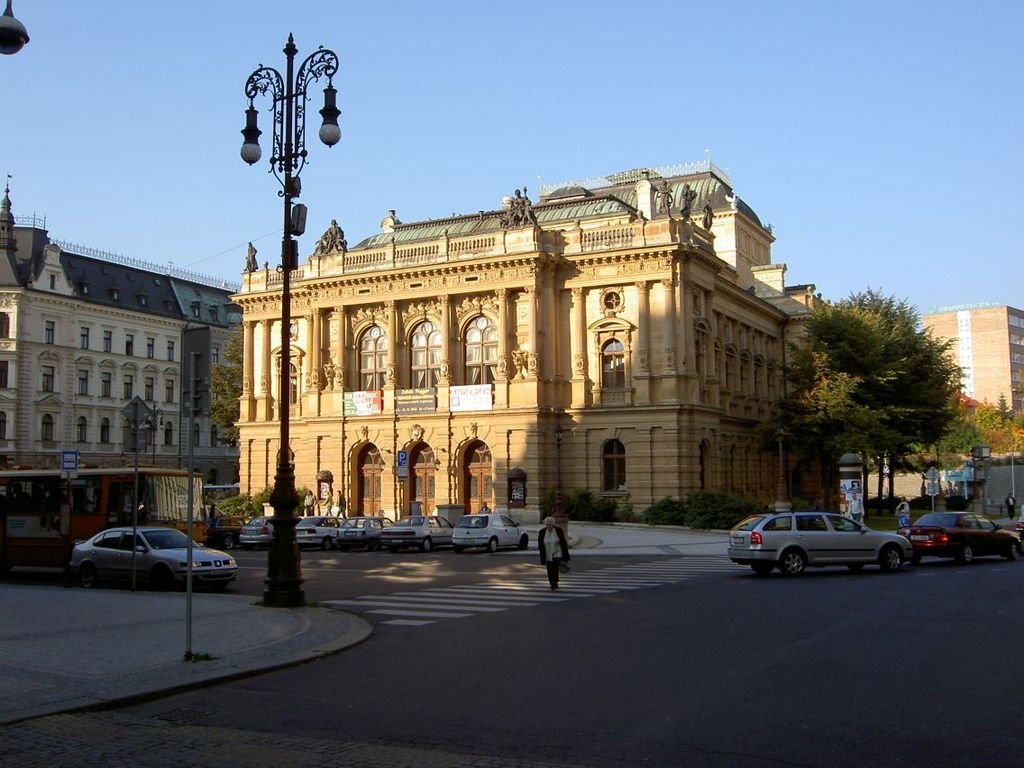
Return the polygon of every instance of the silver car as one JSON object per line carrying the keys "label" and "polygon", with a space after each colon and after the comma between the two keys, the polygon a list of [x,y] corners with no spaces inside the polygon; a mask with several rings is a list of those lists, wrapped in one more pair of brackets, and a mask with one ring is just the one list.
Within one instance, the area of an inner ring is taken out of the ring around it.
{"label": "silver car", "polygon": [[786,512],[752,515],[731,529],[728,555],[734,562],[750,566],[758,575],[767,575],[776,567],[785,575],[800,575],[809,566],[845,565],[851,570],[859,570],[866,564],[877,564],[885,571],[896,571],[913,555],[910,541],[898,534],[871,530],[861,523],[838,514],[814,511],[810,512]]}
{"label": "silver car", "polygon": [[243,548],[248,549],[259,546],[270,546],[273,541],[273,519],[264,515],[248,521],[242,526],[239,536],[239,543]]}
{"label": "silver car", "polygon": [[506,515],[490,513],[466,515],[459,519],[455,527],[452,540],[454,551],[460,554],[465,548],[482,547],[493,553],[500,547],[514,547],[520,550],[528,549],[529,537],[515,521]]}
{"label": "silver car", "polygon": [[453,527],[450,521],[443,517],[437,516],[413,516],[400,519],[394,526],[384,529],[381,534],[381,544],[394,553],[403,547],[418,547],[422,552],[427,552],[438,546],[452,544]]}
{"label": "silver car", "polygon": [[348,549],[352,547],[364,547],[368,551],[381,550],[381,537],[383,530],[391,527],[395,524],[388,518],[380,516],[360,516],[347,519],[342,523],[337,544],[341,549]]}
{"label": "silver car", "polygon": [[[120,527],[102,531],[86,541],[79,541],[73,546],[69,567],[72,573],[77,575],[81,586],[91,589],[103,581],[116,582],[130,582],[133,562],[137,581],[159,589],[166,589],[186,583],[188,552],[188,537],[183,533],[170,527],[139,527],[132,547],[132,527]],[[193,543],[192,554],[192,573],[193,583],[221,590],[235,579],[237,566],[232,557],[224,552]]]}

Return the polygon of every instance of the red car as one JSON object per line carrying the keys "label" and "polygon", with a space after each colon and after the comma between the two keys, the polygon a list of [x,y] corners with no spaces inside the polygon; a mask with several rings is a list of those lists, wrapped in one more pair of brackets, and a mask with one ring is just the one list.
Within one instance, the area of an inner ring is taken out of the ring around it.
{"label": "red car", "polygon": [[1008,560],[1016,560],[1021,553],[1021,536],[1015,531],[1002,527],[984,515],[967,512],[936,512],[923,515],[909,527],[901,528],[898,532],[909,540],[913,549],[912,562],[917,563],[924,556],[954,558],[960,562],[969,563],[977,556],[996,555],[1004,557]]}

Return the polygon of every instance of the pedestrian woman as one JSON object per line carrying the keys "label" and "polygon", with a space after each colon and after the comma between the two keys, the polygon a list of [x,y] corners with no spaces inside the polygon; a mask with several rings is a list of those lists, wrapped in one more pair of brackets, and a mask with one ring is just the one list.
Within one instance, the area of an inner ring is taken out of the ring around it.
{"label": "pedestrian woman", "polygon": [[551,590],[557,590],[561,566],[570,560],[567,541],[564,531],[555,524],[555,520],[551,515],[543,519],[544,527],[539,531],[538,542],[538,547],[542,564],[546,566],[548,579]]}

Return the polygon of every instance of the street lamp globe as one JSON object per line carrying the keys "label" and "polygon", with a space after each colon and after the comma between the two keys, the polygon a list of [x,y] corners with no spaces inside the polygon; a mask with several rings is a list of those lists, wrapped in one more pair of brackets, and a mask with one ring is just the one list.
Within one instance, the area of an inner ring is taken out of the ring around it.
{"label": "street lamp globe", "polygon": [[30,39],[24,25],[14,17],[12,7],[12,0],[7,0],[6,8],[0,19],[0,54],[11,55],[19,52]]}

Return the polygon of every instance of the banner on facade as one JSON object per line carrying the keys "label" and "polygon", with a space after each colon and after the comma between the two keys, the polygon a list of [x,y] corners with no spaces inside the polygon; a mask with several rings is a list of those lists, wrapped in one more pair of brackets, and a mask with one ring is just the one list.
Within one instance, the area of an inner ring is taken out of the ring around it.
{"label": "banner on facade", "polygon": [[344,412],[346,416],[361,416],[380,415],[383,410],[382,390],[372,390],[370,391],[358,391],[346,392],[344,396]]}
{"label": "banner on facade", "polygon": [[451,412],[465,411],[492,410],[493,401],[491,384],[483,385],[454,386],[450,388],[450,408]]}
{"label": "banner on facade", "polygon": [[432,413],[436,411],[436,390],[432,388],[408,388],[395,390],[395,409],[397,414]]}

